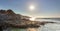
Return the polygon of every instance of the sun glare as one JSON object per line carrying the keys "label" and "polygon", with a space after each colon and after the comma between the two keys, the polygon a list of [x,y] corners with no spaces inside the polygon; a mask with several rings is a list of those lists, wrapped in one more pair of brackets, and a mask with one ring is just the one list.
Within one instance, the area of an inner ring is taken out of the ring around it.
{"label": "sun glare", "polygon": [[36,8],[32,5],[30,5],[29,8],[31,11],[35,9]]}
{"label": "sun glare", "polygon": [[29,19],[32,21],[34,21],[36,19],[33,17]]}

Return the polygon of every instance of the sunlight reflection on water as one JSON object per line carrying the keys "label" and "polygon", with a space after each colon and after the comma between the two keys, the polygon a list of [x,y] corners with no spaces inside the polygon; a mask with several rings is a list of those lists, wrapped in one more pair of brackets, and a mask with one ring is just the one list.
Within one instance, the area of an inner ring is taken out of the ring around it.
{"label": "sunlight reflection on water", "polygon": [[37,31],[39,29],[35,28],[28,28],[27,31]]}

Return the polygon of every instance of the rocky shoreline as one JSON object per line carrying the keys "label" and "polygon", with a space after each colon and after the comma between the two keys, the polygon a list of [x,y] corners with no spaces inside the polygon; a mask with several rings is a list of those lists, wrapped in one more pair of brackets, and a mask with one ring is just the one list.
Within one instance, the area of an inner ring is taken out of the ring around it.
{"label": "rocky shoreline", "polygon": [[11,9],[7,10],[0,10],[0,25],[1,29],[7,28],[10,27],[22,28],[33,27],[39,27],[39,25],[37,21],[30,21],[29,19],[30,17],[29,16],[25,16],[18,14],[14,13]]}

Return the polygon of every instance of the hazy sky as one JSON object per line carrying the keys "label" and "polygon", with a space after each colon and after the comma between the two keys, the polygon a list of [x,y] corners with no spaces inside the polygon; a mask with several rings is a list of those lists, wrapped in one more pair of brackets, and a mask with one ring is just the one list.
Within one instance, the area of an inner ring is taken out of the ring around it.
{"label": "hazy sky", "polygon": [[[16,13],[24,15],[32,16],[37,17],[60,17],[60,0],[0,0],[0,9],[11,9]],[[32,11],[30,11],[29,6],[31,5],[35,6],[35,9]]]}

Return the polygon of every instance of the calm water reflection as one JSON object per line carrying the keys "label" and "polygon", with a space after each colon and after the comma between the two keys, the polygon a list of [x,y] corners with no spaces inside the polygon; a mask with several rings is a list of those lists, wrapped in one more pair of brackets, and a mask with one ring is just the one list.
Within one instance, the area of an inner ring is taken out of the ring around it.
{"label": "calm water reflection", "polygon": [[27,31],[38,31],[38,28],[27,28]]}

